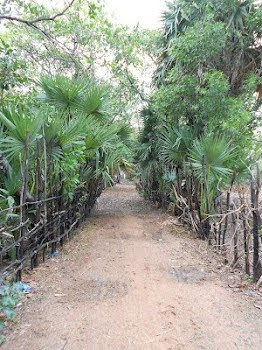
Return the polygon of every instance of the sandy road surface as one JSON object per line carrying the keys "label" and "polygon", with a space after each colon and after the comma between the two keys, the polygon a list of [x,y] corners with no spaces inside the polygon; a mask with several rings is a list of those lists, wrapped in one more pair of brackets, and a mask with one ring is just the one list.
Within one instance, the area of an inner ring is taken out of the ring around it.
{"label": "sandy road surface", "polygon": [[206,264],[196,252],[199,242],[184,234],[171,232],[170,225],[165,225],[167,216],[139,197],[133,185],[125,184],[108,190],[103,194],[93,215],[70,242],[65,247],[61,258],[52,259],[38,268],[28,278],[35,287],[36,293],[20,307],[18,320],[2,349],[7,350],[25,349],[30,350],[123,350],[128,349],[141,350],[153,349],[160,350],[207,350],[262,349],[262,312],[254,307],[252,302],[241,294],[234,293]]}

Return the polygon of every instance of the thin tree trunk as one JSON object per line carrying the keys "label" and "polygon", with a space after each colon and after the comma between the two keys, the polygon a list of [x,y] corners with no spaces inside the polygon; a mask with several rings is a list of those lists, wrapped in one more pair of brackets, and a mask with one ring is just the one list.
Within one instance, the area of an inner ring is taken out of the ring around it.
{"label": "thin tree trunk", "polygon": [[18,267],[17,275],[16,277],[18,281],[20,281],[22,276],[22,264],[24,264],[20,261],[23,259],[24,251],[24,244],[23,237],[25,233],[26,210],[25,206],[27,189],[28,176],[29,154],[29,133],[27,132],[24,146],[25,150],[25,161],[24,166],[23,168],[23,163],[20,154],[20,165],[22,181],[22,187],[20,197],[20,222],[19,237],[21,240],[19,245],[17,248],[17,258],[19,266]]}
{"label": "thin tree trunk", "polygon": [[[235,266],[237,264],[238,258],[238,236],[237,225],[236,216],[234,212],[233,211],[232,213],[232,217],[233,233],[233,248],[234,256],[232,264],[232,266]],[[232,212],[234,209],[232,205]]]}
{"label": "thin tree trunk", "polygon": [[[247,275],[250,275],[250,270],[249,251],[249,233],[248,228],[247,217],[246,208],[244,207],[242,211],[241,215],[243,230],[244,251],[245,255],[245,271]],[[244,206],[244,202],[242,197],[240,196],[239,195],[241,205]]]}
{"label": "thin tree trunk", "polygon": [[[50,197],[54,197],[53,180],[52,176],[53,176],[54,169],[53,162],[53,145],[51,142],[50,152],[49,156],[50,156],[48,169],[49,173],[49,195]],[[50,239],[53,243],[51,245],[51,253],[54,253],[56,250],[56,242],[54,242],[55,236],[55,229],[54,224],[50,224],[49,227],[49,231],[51,232]],[[48,219],[49,222],[53,222],[52,221],[54,217],[54,212],[55,204],[53,200],[51,200],[49,204],[49,208]]]}
{"label": "thin tree trunk", "polygon": [[220,200],[219,207],[220,215],[220,219],[218,231],[218,245],[220,251],[221,249],[221,242],[222,226],[222,222],[221,220],[223,212],[222,205],[222,200]]}
{"label": "thin tree trunk", "polygon": [[[40,143],[38,138],[37,137],[36,144],[36,173],[35,177],[36,197],[37,202],[41,200],[42,178],[41,180],[41,161],[40,156],[41,158],[40,149]],[[38,235],[36,235],[34,239],[35,243],[34,244],[36,251],[32,258],[32,264],[31,262],[32,268],[39,266],[38,265],[38,255],[37,251],[38,239]],[[42,209],[41,203],[36,205],[36,223],[40,222],[41,218],[41,207]]]}
{"label": "thin tree trunk", "polygon": [[203,235],[207,240],[208,238],[208,243],[211,244],[210,237],[210,222],[209,218],[210,212],[209,195],[208,197],[209,192],[207,180],[206,169],[205,158],[203,155],[202,160],[202,166],[203,182],[204,194],[205,192],[206,209],[205,218],[203,224],[203,230],[204,230]]}
{"label": "thin tree trunk", "polygon": [[258,207],[258,202],[260,187],[260,186],[259,172],[257,168],[257,179],[256,183],[253,175],[251,172],[251,202],[253,217],[253,252],[254,250],[253,257],[253,278],[254,282],[257,282],[260,278],[262,274],[262,267],[259,255],[259,233],[260,217]]}
{"label": "thin tree trunk", "polygon": [[[229,190],[227,192],[226,209],[226,213],[230,212],[229,211],[230,205],[230,197],[232,189],[235,179],[235,171],[232,176],[232,177]],[[228,215],[226,215],[224,229],[223,231],[222,244],[225,245],[226,235],[228,224]]]}
{"label": "thin tree trunk", "polygon": [[[47,175],[47,156],[46,141],[45,137],[44,126],[42,130],[43,140],[43,145],[44,163],[44,205],[43,203],[44,211],[44,237],[48,236],[47,235],[47,201],[46,201],[48,196],[47,191],[48,186]],[[45,261],[45,257],[46,249],[45,247],[43,250],[43,262]]]}

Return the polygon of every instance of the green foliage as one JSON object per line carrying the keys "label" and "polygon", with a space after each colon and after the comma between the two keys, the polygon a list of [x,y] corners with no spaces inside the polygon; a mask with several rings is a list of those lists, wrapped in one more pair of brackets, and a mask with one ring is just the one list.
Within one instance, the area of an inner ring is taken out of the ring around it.
{"label": "green foliage", "polygon": [[[60,84],[60,90],[58,90],[55,81],[51,79],[53,85],[48,86],[48,78],[41,83],[46,91],[46,98],[52,103],[52,94],[60,95],[60,108],[67,108],[69,102],[73,103],[78,94],[79,87],[76,81],[84,80],[84,85],[91,81],[91,87],[93,87],[92,81],[99,81],[103,84],[97,84],[94,91],[90,90],[89,93],[93,95],[93,101],[90,105],[90,97],[85,101],[81,98],[81,105],[77,107],[84,109],[84,113],[89,114],[97,110],[100,116],[106,112],[127,119],[138,116],[137,103],[141,101],[141,96],[146,96],[144,90],[149,88],[150,82],[147,78],[151,73],[153,62],[157,54],[157,48],[155,44],[160,34],[156,31],[143,30],[139,28],[130,28],[115,23],[105,12],[104,5],[98,0],[77,0],[70,9],[62,16],[57,18],[53,21],[37,22],[39,30],[18,23],[4,21],[4,37],[13,53],[9,55],[4,48],[3,55],[6,61],[11,63],[14,54],[21,59],[14,83],[9,85],[8,98],[16,95],[21,85],[17,78],[25,79],[23,91],[33,90],[35,80],[44,75],[49,76],[56,76],[58,72],[63,77],[57,78],[65,81],[65,86],[70,84],[70,79],[74,76],[74,81],[69,89]],[[13,0],[12,5],[8,9],[1,3],[0,8],[1,13],[16,13],[23,18],[47,17],[56,13],[57,9],[50,6],[40,5],[29,2]],[[104,99],[104,85],[110,84],[110,105],[100,105],[101,99]],[[12,68],[5,70],[5,76],[11,78],[16,69]],[[142,77],[137,81],[136,76]],[[67,88],[67,96],[64,93]]]}
{"label": "green foliage", "polygon": [[[221,136],[215,136],[211,134],[207,134],[202,136],[200,140],[195,140],[193,145],[189,153],[188,161],[188,166],[192,168],[194,174],[203,185],[206,180],[209,194],[209,203],[211,203],[216,193],[223,189],[223,187],[229,183],[233,173],[234,165],[239,160],[236,151],[230,142]],[[206,179],[203,177],[205,172]]]}
{"label": "green foliage", "polygon": [[81,112],[86,116],[93,115],[101,116],[106,113],[105,103],[106,95],[106,88],[103,86],[99,86],[90,82],[86,82],[82,79],[72,79],[62,76],[56,76],[55,78],[49,77],[43,78],[40,82],[40,87],[44,90],[44,94],[40,95],[39,97],[41,101],[55,106],[63,111],[66,111],[70,113],[74,110]]}
{"label": "green foliage", "polygon": [[222,52],[223,47],[226,43],[227,33],[225,24],[221,23],[217,23],[213,21],[201,21],[195,23],[192,27],[188,28],[183,35],[179,36],[171,49],[171,53],[170,55],[173,60],[186,69],[194,70],[200,65],[208,65],[211,60],[220,53]]}
{"label": "green foliage", "polygon": [[238,0],[195,0],[191,1],[183,0],[174,0],[168,2],[168,11],[164,14],[165,24],[164,33],[162,41],[160,62],[156,74],[156,81],[161,84],[166,80],[169,70],[178,64],[181,67],[185,69],[196,69],[199,64],[204,72],[206,68],[220,70],[229,78],[231,90],[235,94],[239,94],[247,74],[250,72],[257,72],[260,65],[259,50],[255,48],[261,46],[258,39],[261,37],[261,9],[255,5],[253,0],[242,1]]}
{"label": "green foliage", "polygon": [[3,280],[1,280],[0,283],[0,311],[1,315],[5,315],[3,316],[5,317],[0,319],[0,330],[4,328],[4,322],[5,320],[12,321],[16,315],[15,309],[23,294],[22,290],[21,285],[19,282],[13,284]]}
{"label": "green foliage", "polygon": [[[215,195],[229,185],[234,174],[236,181],[242,181],[251,155],[258,155],[260,144],[254,141],[257,137],[259,121],[256,112],[260,104],[254,94],[262,83],[258,73],[260,64],[258,58],[261,45],[257,39],[261,37],[261,29],[258,24],[258,20],[261,16],[261,10],[254,6],[253,1],[225,0],[174,0],[167,3],[168,10],[164,14],[164,32],[162,36],[161,54],[155,76],[156,87],[143,114],[144,126],[140,136],[140,143],[137,154],[140,182],[142,190],[146,196],[163,204],[167,201],[172,201],[176,204],[179,198],[183,198],[183,203],[193,205],[197,208],[201,208],[201,214],[204,218],[207,210],[212,211]],[[193,186],[195,193],[191,192]],[[179,214],[181,208],[177,207]]]}
{"label": "green foliage", "polygon": [[[20,192],[22,186],[21,175],[21,166],[24,172],[27,138],[29,142],[27,151],[29,156],[28,163],[28,179],[26,196],[30,199],[35,195],[36,170],[35,166],[38,156],[42,170],[47,165],[47,178],[43,178],[44,172],[41,176],[47,190],[52,189],[51,196],[54,192],[62,194],[68,203],[72,202],[78,187],[94,188],[102,183],[106,186],[114,184],[113,177],[123,169],[131,171],[132,152],[130,148],[132,143],[132,129],[126,122],[122,121],[111,123],[112,116],[107,111],[107,96],[105,87],[93,82],[59,76],[47,77],[40,80],[43,93],[28,96],[28,103],[25,107],[18,103],[14,106],[3,107],[0,116],[1,133],[0,150],[4,158],[5,165],[0,176],[0,208],[5,210],[1,215],[0,219],[3,225],[14,224],[18,217],[12,208],[19,204]],[[12,243],[15,237],[8,234],[2,234],[0,241],[2,247]],[[37,155],[36,148],[38,143],[39,150]],[[43,193],[43,184],[39,191]],[[33,221],[34,212],[31,216]]]}
{"label": "green foliage", "polygon": [[180,129],[170,126],[166,126],[165,130],[159,135],[159,152],[160,158],[166,165],[171,166],[182,166],[188,151],[192,145],[192,141],[194,138],[194,131],[189,129],[185,127]]}
{"label": "green foliage", "polygon": [[3,36],[0,39],[0,95],[2,99],[4,96],[4,92],[8,92],[11,88],[17,85],[20,85],[27,82],[27,77],[21,74],[26,67],[25,61],[22,59],[16,49],[11,46],[9,40]]}
{"label": "green foliage", "polygon": [[33,115],[29,115],[30,111],[25,110],[21,107],[16,109],[11,106],[7,108],[3,108],[0,112],[0,121],[6,128],[6,136],[0,140],[0,149],[2,153],[6,156],[9,161],[14,161],[19,162],[19,154],[23,157],[25,156],[25,144],[27,135],[29,135],[29,147],[33,147],[34,143],[43,123],[42,120]]}
{"label": "green foliage", "polygon": [[56,76],[55,78],[48,76],[41,79],[40,85],[45,94],[40,95],[39,98],[41,101],[57,107],[63,109],[61,110],[66,110],[71,107],[75,106],[80,98],[81,94],[85,87],[84,83],[81,79],[81,81],[70,79],[64,76]]}

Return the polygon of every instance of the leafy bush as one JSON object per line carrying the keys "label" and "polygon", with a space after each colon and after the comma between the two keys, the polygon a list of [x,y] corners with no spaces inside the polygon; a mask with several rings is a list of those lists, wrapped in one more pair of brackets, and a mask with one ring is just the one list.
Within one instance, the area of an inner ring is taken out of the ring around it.
{"label": "leafy bush", "polygon": [[14,283],[13,284],[9,282],[2,280],[0,282],[0,330],[4,328],[4,324],[6,320],[8,321],[12,321],[16,315],[15,309],[20,300],[23,295],[23,290],[22,286],[20,282]]}

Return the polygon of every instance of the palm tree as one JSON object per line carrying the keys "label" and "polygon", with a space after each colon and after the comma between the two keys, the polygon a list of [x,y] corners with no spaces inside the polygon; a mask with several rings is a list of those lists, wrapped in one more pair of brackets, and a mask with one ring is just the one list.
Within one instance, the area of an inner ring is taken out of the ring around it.
{"label": "palm tree", "polygon": [[261,62],[261,20],[259,20],[259,9],[257,9],[253,0],[248,0],[244,1],[238,0],[204,0],[174,0],[167,3],[168,10],[164,14],[163,19],[164,25],[163,42],[160,51],[159,63],[155,75],[155,80],[158,85],[166,82],[166,78],[169,71],[176,65],[176,61],[172,57],[170,50],[180,36],[186,33],[187,29],[194,26],[198,22],[205,18],[205,21],[212,19],[212,21],[225,24],[227,29],[228,36],[224,46],[220,53],[209,62],[209,66],[220,70],[229,77],[232,94],[239,94],[244,80],[249,72],[260,72]]}
{"label": "palm tree", "polygon": [[[56,107],[62,113],[55,116],[45,125],[45,133],[47,142],[47,146],[52,145],[53,152],[59,157],[66,153],[76,146],[83,145],[86,158],[86,163],[82,168],[82,174],[91,181],[98,179],[102,179],[106,185],[113,184],[113,175],[119,171],[120,167],[130,168],[130,161],[131,153],[124,143],[128,143],[131,132],[130,128],[126,125],[122,123],[116,123],[112,125],[107,124],[107,115],[108,111],[107,94],[106,88],[90,82],[85,82],[81,80],[70,79],[65,77],[58,76],[54,78],[47,77],[41,80],[40,84],[44,91],[44,95],[39,96],[41,100]],[[67,113],[70,118],[63,118]]]}
{"label": "palm tree", "polygon": [[[209,203],[209,210],[211,205],[216,194],[230,182],[234,170],[238,161],[236,149],[232,145],[230,141],[221,136],[216,136],[207,133],[200,139],[195,140],[192,147],[189,151],[187,165],[192,168],[194,176],[198,179],[201,185],[201,200],[203,211]],[[205,185],[207,187],[204,192]],[[208,199],[206,198],[206,194],[208,195]]]}
{"label": "palm tree", "polygon": [[165,129],[160,133],[159,138],[159,151],[160,159],[166,164],[168,164],[182,168],[184,160],[185,160],[188,152],[196,135],[195,130],[188,127],[182,127],[178,128],[166,125],[165,124]]}
{"label": "palm tree", "polygon": [[0,120],[1,124],[5,126],[5,137],[1,138],[0,143],[0,150],[6,157],[10,162],[19,163],[19,154],[23,159],[25,155],[25,146],[27,135],[29,136],[29,148],[33,149],[35,144],[36,138],[43,124],[43,120],[34,115],[31,115],[29,111],[18,108],[17,110],[13,107],[3,108],[0,112]]}
{"label": "palm tree", "polygon": [[[120,167],[129,169],[131,156],[128,146],[129,138],[131,131],[128,126],[122,123],[108,124],[106,93],[105,87],[81,80],[70,79],[62,76],[43,78],[40,83],[44,91],[40,96],[40,101],[45,103],[41,106],[33,110],[18,108],[3,108],[0,114],[1,131],[3,135],[0,141],[0,151],[14,168],[19,170],[25,159],[27,137],[29,146],[28,152],[29,158],[30,188],[34,192],[36,152],[36,140],[40,145],[40,163],[46,158],[47,172],[44,180],[46,188],[52,191],[53,183],[57,184],[56,191],[65,190],[72,193],[81,181],[89,181],[94,182],[103,180],[106,185],[113,183],[113,174],[119,172]],[[60,183],[61,179],[65,186]],[[42,178],[46,174],[42,173]]]}
{"label": "palm tree", "polygon": [[175,41],[180,35],[184,33],[188,27],[192,26],[192,22],[196,19],[201,17],[201,6],[199,6],[200,1],[192,1],[174,0],[166,2],[167,10],[163,14],[162,18],[163,24],[163,40],[162,45],[159,49],[160,52],[158,66],[154,76],[155,81],[158,85],[165,82],[166,76],[168,72],[174,65],[174,61],[170,55],[170,49],[173,45]]}
{"label": "palm tree", "polygon": [[74,112],[81,113],[86,116],[92,115],[101,116],[105,115],[107,113],[106,98],[106,87],[98,85],[93,82],[87,82],[82,79],[73,79],[59,75],[54,77],[45,77],[40,80],[39,84],[43,91],[39,97],[41,101],[54,106],[69,116],[70,117]]}

